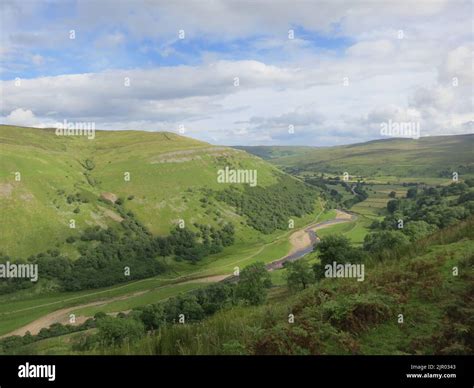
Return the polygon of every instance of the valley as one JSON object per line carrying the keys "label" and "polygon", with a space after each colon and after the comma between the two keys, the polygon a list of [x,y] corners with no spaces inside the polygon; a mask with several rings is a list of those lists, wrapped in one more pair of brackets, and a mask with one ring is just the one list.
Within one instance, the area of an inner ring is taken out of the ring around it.
{"label": "valley", "polygon": [[339,386],[470,385],[474,352],[474,136],[472,50],[473,1],[371,1],[87,0],[0,0],[0,388],[42,384],[127,385],[173,380],[183,386],[220,371],[249,380],[293,384],[296,378]]}
{"label": "valley", "polygon": [[[419,139],[416,148],[405,140],[378,142],[342,147],[332,150],[307,147],[241,147],[237,149],[207,144],[169,133],[97,132],[93,143],[86,138],[57,137],[49,130],[0,126],[3,149],[0,179],[3,224],[1,238],[3,260],[39,264],[39,282],[33,286],[20,282],[4,283],[0,298],[0,344],[7,352],[56,351],[45,344],[64,340],[58,352],[79,352],[116,351],[102,345],[77,345],[83,341],[94,341],[104,323],[112,325],[124,318],[129,325],[148,309],[165,309],[165,322],[176,319],[175,303],[187,303],[183,310],[192,323],[226,317],[240,310],[245,317],[260,304],[278,312],[305,290],[322,287],[328,280],[317,280],[319,268],[324,262],[324,246],[330,242],[348,245],[340,251],[354,260],[358,257],[369,267],[368,282],[372,284],[371,271],[379,271],[376,257],[404,256],[406,244],[414,244],[443,228],[453,228],[456,223],[468,220],[472,210],[472,162],[465,148],[474,137],[443,139]],[[246,293],[236,300],[250,268],[268,273],[268,291],[263,287],[253,296]],[[201,313],[196,301],[208,292],[233,294],[226,298],[221,312]],[[446,147],[461,147],[457,159],[448,166],[440,155]],[[466,260],[472,252],[472,243],[453,238],[453,243],[463,247],[458,260]],[[219,179],[221,171],[245,172],[242,179]],[[399,161],[416,158],[416,164],[391,163],[396,154]],[[413,200],[423,203],[424,213],[417,214]],[[395,228],[401,217],[409,226],[407,230]],[[175,330],[176,323],[164,323],[161,330]],[[367,158],[382,161],[375,171]],[[460,170],[461,183],[453,180],[452,173]],[[19,130],[24,131],[25,138],[12,135]],[[303,279],[303,289],[291,280]],[[436,160],[432,159],[438,145],[441,149]],[[13,350],[14,341],[24,341]],[[434,195],[436,202],[426,200]],[[431,148],[431,153],[418,152]]]}
{"label": "valley", "polygon": [[[223,268],[215,267],[209,271],[204,270],[193,272],[171,279],[166,279],[165,285],[155,286],[146,285],[146,289],[130,293],[118,294],[118,290],[128,290],[129,287],[115,287],[111,289],[98,291],[75,297],[68,297],[66,293],[62,295],[61,303],[74,303],[73,307],[62,308],[42,316],[38,319],[22,327],[5,334],[0,333],[0,338],[16,335],[24,335],[28,332],[35,336],[42,328],[46,328],[56,323],[78,325],[83,323],[97,312],[102,311],[112,314],[116,314],[120,312],[127,312],[131,309],[151,302],[155,303],[184,292],[189,292],[210,283],[223,281],[232,276],[232,272],[222,275]],[[349,214],[337,210],[336,218],[320,222],[314,222],[298,231],[293,232],[289,237],[291,248],[289,253],[285,257],[275,260],[271,258],[263,261],[273,260],[268,262],[267,269],[271,270],[282,268],[284,262],[299,259],[313,250],[313,241],[309,237],[310,233],[331,225],[347,222],[351,219]],[[46,304],[35,305],[31,307],[0,314],[0,323],[2,318],[25,312],[32,313],[38,309],[57,306],[54,301]],[[255,254],[227,265],[242,266],[245,261],[252,258]],[[99,297],[96,301],[80,304],[83,299],[92,300],[93,297]],[[299,237],[302,233],[309,238],[302,243]],[[128,285],[136,290],[136,283],[144,281],[138,281]],[[104,298],[104,294],[113,294],[117,296]],[[74,314],[74,322],[70,322],[70,314]],[[9,310],[8,301],[4,309]],[[153,279],[154,283],[160,279]],[[124,307],[127,310],[119,310]]]}

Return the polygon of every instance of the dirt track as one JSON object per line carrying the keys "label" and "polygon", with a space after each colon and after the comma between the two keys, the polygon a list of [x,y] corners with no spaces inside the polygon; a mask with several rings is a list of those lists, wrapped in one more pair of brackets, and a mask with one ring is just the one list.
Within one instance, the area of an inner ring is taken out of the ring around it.
{"label": "dirt track", "polygon": [[70,322],[70,315],[72,312],[81,308],[103,305],[115,301],[126,299],[140,295],[147,291],[142,291],[105,300],[92,302],[77,306],[60,309],[46,315],[26,325],[7,334],[0,336],[0,338],[16,335],[25,335],[28,331],[33,335],[37,335],[42,328],[46,328],[55,323],[79,325],[86,321],[90,317],[80,316],[76,316],[74,324]]}

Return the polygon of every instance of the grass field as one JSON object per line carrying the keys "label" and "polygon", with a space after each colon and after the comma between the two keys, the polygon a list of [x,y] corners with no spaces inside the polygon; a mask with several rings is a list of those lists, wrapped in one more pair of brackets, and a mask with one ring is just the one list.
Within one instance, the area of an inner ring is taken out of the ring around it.
{"label": "grass field", "polygon": [[367,199],[354,205],[351,210],[363,216],[372,220],[379,220],[383,218],[388,200],[390,200],[389,193],[393,191],[396,192],[396,197],[404,197],[406,194],[407,188],[400,185],[388,184],[384,185],[380,184],[370,184],[367,191],[369,195]]}
{"label": "grass field", "polygon": [[341,234],[347,237],[354,245],[359,246],[362,244],[365,236],[369,231],[368,226],[370,225],[371,221],[367,218],[363,216],[359,215],[357,219],[351,222],[333,225],[320,230],[317,233],[318,236],[323,239],[327,236],[333,234]]}

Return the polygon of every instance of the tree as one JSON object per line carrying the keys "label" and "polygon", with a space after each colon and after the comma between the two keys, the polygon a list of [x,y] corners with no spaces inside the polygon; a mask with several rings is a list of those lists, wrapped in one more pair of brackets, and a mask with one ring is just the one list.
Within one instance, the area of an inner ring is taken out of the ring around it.
{"label": "tree", "polygon": [[204,289],[199,289],[196,293],[198,300],[202,307],[206,315],[210,315],[223,308],[226,304],[230,303],[232,298],[233,292],[233,284],[221,282],[220,283],[216,283],[209,286]]}
{"label": "tree", "polygon": [[326,264],[334,261],[342,263],[346,261],[347,257],[347,254],[351,248],[350,241],[348,238],[342,235],[334,234],[336,235],[330,235],[322,239],[320,243],[315,245],[315,250],[319,253],[319,257],[322,264]]}
{"label": "tree", "polygon": [[305,289],[310,284],[314,282],[314,276],[309,265],[306,261],[302,260],[298,260],[291,262],[286,262],[284,267],[288,270],[286,276],[287,280],[288,288],[292,290]]}
{"label": "tree", "polygon": [[272,285],[270,276],[265,267],[264,263],[260,262],[257,262],[246,267],[240,272],[239,281],[236,288],[236,294],[237,298],[241,299],[252,305],[256,305],[261,304],[266,300],[267,290]]}
{"label": "tree", "polygon": [[141,338],[145,332],[143,322],[129,318],[122,319],[118,318],[107,317],[102,319],[98,320],[97,324],[98,330],[97,334],[100,342],[107,346],[117,346],[122,344],[126,341],[130,342]]}
{"label": "tree", "polygon": [[339,264],[352,263],[358,263],[364,261],[366,255],[359,249],[352,247],[349,239],[345,236],[336,234],[337,235],[330,235],[322,239],[320,243],[315,245],[315,248],[321,263],[314,264],[313,268],[316,278],[323,278],[325,270],[324,269],[326,265],[330,265],[334,262]]}
{"label": "tree", "polygon": [[393,199],[387,202],[387,209],[390,213],[394,213],[399,207],[399,201],[395,199]]}
{"label": "tree", "polygon": [[396,192],[395,191],[391,191],[389,194],[390,199],[391,198],[395,198],[396,196]]}
{"label": "tree", "polygon": [[183,295],[175,298],[170,299],[165,303],[164,310],[164,315],[167,322],[174,322],[179,321],[180,315],[184,315],[185,321],[195,321],[200,320],[204,318],[204,311],[202,307],[198,302],[196,296],[192,295]]}
{"label": "tree", "polygon": [[413,187],[408,189],[406,194],[406,198],[416,198],[418,191],[419,190],[415,187]]}
{"label": "tree", "polygon": [[384,230],[379,232],[371,233],[365,236],[363,246],[365,250],[371,253],[380,253],[385,250],[389,250],[394,251],[410,243],[408,237],[399,231]]}
{"label": "tree", "polygon": [[192,295],[184,295],[181,300],[181,306],[180,310],[182,311],[179,313],[184,315],[186,320],[192,321],[196,321],[204,319],[204,312],[202,306],[198,302],[196,296]]}
{"label": "tree", "polygon": [[139,317],[141,321],[142,321],[144,325],[146,330],[156,330],[161,326],[164,321],[164,315],[163,308],[161,304],[155,304],[151,305],[147,305],[142,309]]}

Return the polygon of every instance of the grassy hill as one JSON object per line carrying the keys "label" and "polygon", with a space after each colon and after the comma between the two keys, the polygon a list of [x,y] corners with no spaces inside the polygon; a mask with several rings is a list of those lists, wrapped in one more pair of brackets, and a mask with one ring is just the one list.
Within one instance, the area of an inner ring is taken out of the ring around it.
{"label": "grassy hill", "polygon": [[[36,255],[28,260],[41,261],[39,283],[1,282],[7,293],[1,296],[0,336],[54,311],[100,300],[102,305],[120,303],[113,298],[127,298],[127,307],[134,307],[202,286],[199,282],[185,283],[200,278],[232,274],[236,266],[245,266],[257,260],[267,262],[276,260],[287,254],[290,248],[287,216],[294,220],[294,228],[299,228],[316,220],[322,213],[322,202],[318,192],[259,158],[245,152],[226,147],[219,147],[171,133],[130,131],[96,131],[94,140],[81,136],[56,136],[53,129],[40,129],[0,125],[0,132],[0,251],[1,261],[23,259]],[[202,248],[205,243],[200,227],[209,226],[219,231],[230,222],[235,228],[234,242],[193,262],[173,256],[176,252],[158,255],[158,239],[169,236],[181,219]],[[218,183],[217,171],[226,168],[258,171],[258,187],[249,187],[245,184]],[[258,230],[259,199],[265,197],[264,209],[269,221],[264,232]],[[123,267],[132,263],[132,278],[123,277]],[[87,236],[91,227],[99,227],[92,240]],[[227,202],[218,198],[219,194],[231,189],[225,196]],[[245,203],[244,209],[239,209],[232,201]],[[75,288],[64,287],[80,280]],[[296,214],[290,212],[291,201]],[[76,227],[70,228],[72,218]],[[304,202],[304,211],[298,208]],[[312,203],[315,209],[307,211]],[[281,228],[282,214],[285,226]],[[95,283],[85,284],[90,279]]]}
{"label": "grassy hill", "polygon": [[[225,147],[219,147],[171,133],[161,132],[119,131],[96,131],[95,139],[90,140],[83,136],[56,136],[53,129],[37,129],[1,125],[0,130],[1,157],[0,162],[0,218],[2,222],[0,237],[0,245],[3,253],[16,257],[22,257],[56,247],[74,258],[78,253],[64,243],[67,237],[77,235],[89,226],[115,227],[122,218],[104,199],[121,200],[125,209],[134,213],[137,219],[154,234],[167,235],[180,219],[184,220],[187,226],[197,223],[215,225],[223,221],[232,221],[236,226],[237,243],[244,241],[250,243],[258,240],[259,234],[245,224],[243,218],[222,202],[203,205],[201,199],[206,196],[203,189],[222,190],[230,185],[216,182],[216,170],[230,166],[236,168],[258,170],[258,187],[276,184],[279,172],[273,166],[245,152]],[[75,219],[76,229],[70,229],[69,223],[71,219]],[[15,172],[21,173],[21,181],[15,181]],[[124,179],[126,172],[131,176],[129,182]]]}
{"label": "grassy hill", "polygon": [[474,135],[423,137],[417,140],[411,139],[392,139],[372,141],[365,143],[341,146],[319,148],[297,147],[239,147],[249,152],[268,160],[272,163],[285,169],[290,172],[300,174],[321,172],[338,175],[348,172],[350,176],[359,176],[385,182],[390,180],[419,181],[421,177],[426,181],[440,183],[452,179],[452,172],[458,172],[460,179],[474,176],[474,162],[473,158],[474,140]]}

